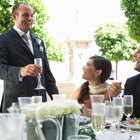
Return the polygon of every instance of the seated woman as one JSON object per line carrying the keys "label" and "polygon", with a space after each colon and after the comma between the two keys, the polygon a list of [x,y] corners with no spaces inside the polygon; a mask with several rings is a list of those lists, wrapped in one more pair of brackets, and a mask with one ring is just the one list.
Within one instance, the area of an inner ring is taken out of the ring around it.
{"label": "seated woman", "polygon": [[83,73],[82,78],[86,80],[76,91],[73,95],[72,98],[78,100],[79,103],[82,104],[82,109],[81,111],[83,115],[90,116],[88,108],[89,109],[91,109],[91,105],[90,96],[92,94],[101,94],[105,95],[105,100],[107,100],[111,97],[115,96],[119,94],[121,90],[121,83],[114,82],[111,86],[106,82],[110,76],[112,70],[112,66],[110,61],[104,57],[95,55],[90,57],[87,63],[83,68]]}

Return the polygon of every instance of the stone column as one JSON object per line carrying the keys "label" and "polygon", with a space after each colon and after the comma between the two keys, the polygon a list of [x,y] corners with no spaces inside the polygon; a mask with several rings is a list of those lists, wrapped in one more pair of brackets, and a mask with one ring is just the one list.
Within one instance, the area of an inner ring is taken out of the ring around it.
{"label": "stone column", "polygon": [[68,39],[67,44],[69,48],[69,66],[70,64],[69,68],[70,66],[69,73],[70,73],[69,76],[69,80],[71,81],[75,81],[80,80],[80,79],[82,75],[82,68],[86,63],[86,62],[89,57],[88,50],[91,46],[93,42],[92,40],[69,40]]}

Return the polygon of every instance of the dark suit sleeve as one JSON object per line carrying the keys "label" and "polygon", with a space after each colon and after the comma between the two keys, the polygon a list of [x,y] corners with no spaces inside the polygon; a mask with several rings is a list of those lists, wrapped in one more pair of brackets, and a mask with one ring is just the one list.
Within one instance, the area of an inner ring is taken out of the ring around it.
{"label": "dark suit sleeve", "polygon": [[128,95],[132,95],[136,93],[140,83],[140,74],[139,74],[137,75],[136,75],[127,79],[125,84],[124,87],[124,94]]}
{"label": "dark suit sleeve", "polygon": [[125,84],[124,87],[124,95],[130,95],[131,91],[131,86],[129,80],[127,79]]}
{"label": "dark suit sleeve", "polygon": [[7,45],[8,42],[5,37],[1,35],[0,38],[0,79],[5,80],[13,81],[18,82],[19,82],[19,79],[18,79],[20,67],[10,66],[12,65],[8,64],[8,58],[9,60]]}

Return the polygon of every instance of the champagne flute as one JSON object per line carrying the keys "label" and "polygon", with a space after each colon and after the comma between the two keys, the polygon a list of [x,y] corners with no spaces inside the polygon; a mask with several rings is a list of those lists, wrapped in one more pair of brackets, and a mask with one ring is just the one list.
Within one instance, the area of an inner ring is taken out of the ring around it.
{"label": "champagne flute", "polygon": [[117,129],[118,131],[120,127],[119,122],[120,124],[122,117],[123,119],[124,109],[124,102],[123,97],[113,97],[113,105],[114,105],[118,107],[118,113],[116,115],[116,120],[118,120],[116,124]]}
{"label": "champagne flute", "polygon": [[96,134],[96,135],[97,140],[99,135],[100,137],[100,135],[105,128],[105,103],[93,103],[92,106],[92,126]]}
{"label": "champagne flute", "polygon": [[[37,88],[36,86],[35,90],[46,89],[42,86],[41,81],[41,74],[39,73],[37,77],[38,81]],[[34,64],[38,65],[42,70],[42,58],[35,58],[34,60]]]}
{"label": "champagne flute", "polygon": [[109,130],[107,134],[112,135],[114,135],[114,139],[117,140],[121,139],[119,134],[121,133],[115,133],[119,131],[116,131],[116,125],[120,122],[123,115],[122,108],[122,107],[118,105],[114,105],[112,104],[114,103],[105,105],[105,119],[106,123],[110,124],[110,126]]}
{"label": "champagne flute", "polygon": [[104,101],[104,95],[90,95],[90,98],[92,106],[92,126],[95,131],[96,135],[96,139],[98,137],[98,133],[99,134],[104,130],[105,126],[105,103],[103,103]]}
{"label": "champagne flute", "polygon": [[123,97],[113,97],[113,105],[115,105],[119,107],[120,107],[120,111],[118,115],[118,121],[119,119],[119,123],[123,117],[124,111],[124,101]]}
{"label": "champagne flute", "polygon": [[124,95],[124,114],[127,118],[126,119],[128,123],[130,119],[131,114],[132,116],[133,110],[133,95]]}
{"label": "champagne flute", "polygon": [[[127,125],[127,131],[130,133],[129,122],[131,118],[129,117],[132,115],[133,111],[133,95],[124,95],[124,114],[127,118],[126,117]],[[131,140],[131,139],[135,140],[135,137],[134,136],[130,134],[130,135],[128,139]]]}

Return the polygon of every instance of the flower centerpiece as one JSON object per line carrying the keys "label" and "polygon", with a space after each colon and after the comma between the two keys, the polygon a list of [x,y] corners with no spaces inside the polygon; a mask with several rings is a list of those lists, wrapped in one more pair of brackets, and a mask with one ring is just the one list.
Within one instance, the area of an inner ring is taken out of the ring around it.
{"label": "flower centerpiece", "polygon": [[[22,107],[22,112],[26,115],[26,119],[28,123],[27,124],[27,140],[37,140],[38,138],[37,134],[35,132],[35,127],[37,123],[38,120],[45,117],[46,116],[51,116],[59,120],[61,127],[61,132],[63,135],[61,139],[62,140],[66,140],[68,135],[75,134],[76,129],[75,127],[76,121],[74,116],[79,114],[80,112],[80,106],[77,101],[73,100],[59,99],[61,100],[54,100],[42,103],[30,104],[27,106]],[[50,134],[51,140],[53,140],[53,138],[52,134],[54,134],[54,132],[52,133],[50,132],[51,130],[50,126],[48,129],[46,127],[45,129],[47,129],[47,135],[48,138]],[[56,139],[56,135],[55,133],[54,140]],[[50,124],[52,126],[54,126],[51,122]],[[28,132],[30,132],[30,133],[28,136]],[[30,135],[32,132],[32,136]],[[64,120],[62,119],[63,117],[64,119]],[[49,125],[49,124],[47,125],[48,127]],[[33,134],[34,132],[34,136]]]}

